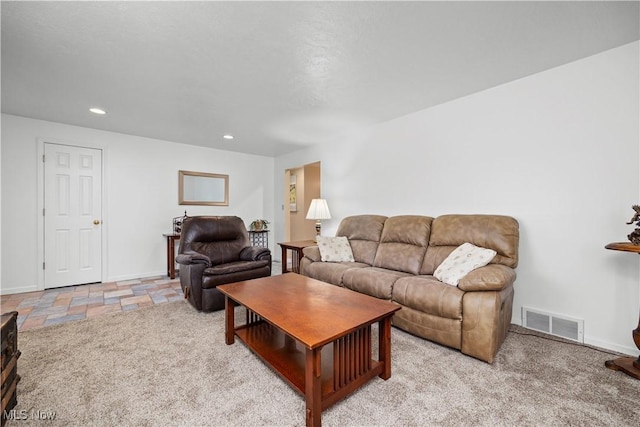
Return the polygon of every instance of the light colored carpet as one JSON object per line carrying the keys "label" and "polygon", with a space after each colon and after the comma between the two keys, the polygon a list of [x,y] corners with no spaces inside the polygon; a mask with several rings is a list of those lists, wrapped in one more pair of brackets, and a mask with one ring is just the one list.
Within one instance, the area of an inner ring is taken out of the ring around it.
{"label": "light colored carpet", "polygon": [[[275,426],[304,425],[304,400],[241,343],[228,346],[224,343],[224,312],[200,314],[183,300],[133,311],[20,332],[18,342],[22,355],[17,366],[22,379],[18,387],[18,409],[30,418],[26,421],[11,420],[7,425],[112,426]],[[640,419],[640,381],[604,368],[604,361],[613,357],[598,350],[510,332],[494,364],[490,365],[392,328],[392,377],[387,381],[376,378],[347,398],[322,413],[322,423],[327,426],[378,426],[529,426],[558,425],[585,426],[637,426]],[[56,412],[55,421],[33,421],[33,411]],[[514,327],[519,333],[527,330]]]}

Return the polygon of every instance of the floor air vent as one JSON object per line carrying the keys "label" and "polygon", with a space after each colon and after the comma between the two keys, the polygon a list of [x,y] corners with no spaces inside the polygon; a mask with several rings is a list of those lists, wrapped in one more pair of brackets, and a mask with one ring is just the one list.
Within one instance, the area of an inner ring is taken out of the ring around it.
{"label": "floor air vent", "polygon": [[584,343],[584,320],[559,315],[529,308],[522,306],[522,312],[523,326],[527,328],[557,336],[578,342]]}

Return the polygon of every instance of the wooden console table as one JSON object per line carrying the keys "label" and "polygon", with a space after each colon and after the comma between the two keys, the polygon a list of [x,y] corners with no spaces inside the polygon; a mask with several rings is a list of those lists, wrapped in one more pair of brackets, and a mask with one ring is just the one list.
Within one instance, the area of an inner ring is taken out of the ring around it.
{"label": "wooden console table", "polygon": [[295,273],[299,273],[299,264],[302,257],[302,250],[306,247],[311,246],[315,246],[317,243],[313,240],[303,240],[305,241],[283,242],[277,244],[281,246],[282,252],[282,272],[283,274],[289,271],[287,265],[287,251],[290,250],[292,251],[292,271]]}
{"label": "wooden console table", "polygon": [[[633,357],[624,357],[612,360],[606,361],[605,366],[610,369],[623,372],[635,378],[640,380],[640,355],[637,359]],[[611,243],[605,246],[606,249],[614,250],[637,253],[640,254],[640,246],[627,242],[617,242],[615,243]],[[640,318],[636,329],[632,331],[633,340],[637,348],[640,350]]]}
{"label": "wooden console table", "polygon": [[171,233],[169,234],[163,234],[167,240],[167,273],[170,279],[175,279],[176,274],[175,265],[175,241],[180,240],[180,234]]}

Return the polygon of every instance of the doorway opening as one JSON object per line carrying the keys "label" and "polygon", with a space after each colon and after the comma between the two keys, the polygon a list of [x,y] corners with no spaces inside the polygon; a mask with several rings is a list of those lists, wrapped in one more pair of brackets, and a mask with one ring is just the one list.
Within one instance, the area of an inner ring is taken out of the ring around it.
{"label": "doorway opening", "polygon": [[[321,162],[318,161],[298,167],[286,169],[284,180],[285,185],[284,234],[285,241],[290,242],[313,240],[316,236],[315,221],[305,219],[312,199],[321,198]],[[287,260],[291,260],[291,256],[287,256]]]}

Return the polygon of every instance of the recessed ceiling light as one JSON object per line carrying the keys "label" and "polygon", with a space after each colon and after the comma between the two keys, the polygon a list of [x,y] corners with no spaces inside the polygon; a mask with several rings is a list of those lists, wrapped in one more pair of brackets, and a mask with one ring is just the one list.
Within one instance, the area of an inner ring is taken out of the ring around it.
{"label": "recessed ceiling light", "polygon": [[223,138],[229,140],[235,139],[234,138],[234,136],[229,134],[225,134],[224,136],[223,134]]}
{"label": "recessed ceiling light", "polygon": [[100,115],[105,115],[106,113],[106,111],[102,109],[93,107],[95,108],[90,108],[89,111],[95,114]]}

